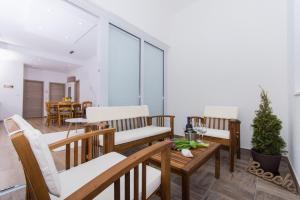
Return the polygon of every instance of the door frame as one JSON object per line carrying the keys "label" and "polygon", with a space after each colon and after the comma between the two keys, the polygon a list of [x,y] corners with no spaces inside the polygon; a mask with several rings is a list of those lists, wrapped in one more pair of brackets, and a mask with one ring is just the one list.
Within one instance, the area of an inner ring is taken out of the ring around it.
{"label": "door frame", "polygon": [[[76,80],[75,83],[75,93],[74,91],[75,95],[74,93],[75,99],[74,100],[76,103],[77,92],[79,93],[78,96],[78,97],[77,101],[80,102],[80,91],[81,93],[80,88],[80,80]],[[77,91],[77,88],[79,84],[79,90]]]}
{"label": "door frame", "polygon": [[66,83],[53,82],[49,82],[49,87],[48,85],[49,89],[49,103],[51,100],[50,96],[51,98],[51,89],[50,85],[53,84],[57,84],[64,85],[65,86],[64,91],[65,97],[66,95]]}
{"label": "door frame", "polygon": [[25,90],[25,84],[26,80],[28,82],[35,82],[42,83],[42,109],[41,107],[42,111],[42,115],[41,118],[45,117],[44,116],[44,81],[32,80],[27,79],[23,79],[23,103],[22,116],[25,117],[24,114],[24,109],[25,105],[24,107],[25,103],[24,105]]}

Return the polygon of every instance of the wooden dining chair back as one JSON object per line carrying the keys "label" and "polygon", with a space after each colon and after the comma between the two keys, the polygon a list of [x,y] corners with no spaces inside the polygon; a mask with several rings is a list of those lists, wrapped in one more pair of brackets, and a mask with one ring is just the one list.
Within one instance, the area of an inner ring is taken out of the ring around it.
{"label": "wooden dining chair back", "polygon": [[82,105],[79,103],[72,103],[73,117],[76,118],[82,118],[83,116]]}
{"label": "wooden dining chair back", "polygon": [[86,118],[86,110],[88,107],[92,107],[92,102],[90,101],[86,101],[82,102],[82,105],[83,117]]}
{"label": "wooden dining chair back", "polygon": [[229,159],[230,171],[234,171],[234,161],[235,153],[237,154],[237,158],[240,159],[240,122],[238,119],[238,107],[220,106],[206,106],[205,108],[203,117],[195,116],[190,117],[192,122],[193,126],[200,126],[200,124],[205,124],[207,131],[204,135],[204,139],[210,141],[216,142],[221,144],[229,150]]}
{"label": "wooden dining chair back", "polygon": [[72,104],[69,102],[59,102],[58,105],[58,118],[59,126],[61,126],[64,122],[65,119],[72,118],[73,116]]}
{"label": "wooden dining chair back", "polygon": [[53,124],[53,122],[57,122],[58,120],[58,114],[57,103],[49,102],[47,102],[45,103],[47,115],[47,126],[51,125],[50,124],[50,123]]}

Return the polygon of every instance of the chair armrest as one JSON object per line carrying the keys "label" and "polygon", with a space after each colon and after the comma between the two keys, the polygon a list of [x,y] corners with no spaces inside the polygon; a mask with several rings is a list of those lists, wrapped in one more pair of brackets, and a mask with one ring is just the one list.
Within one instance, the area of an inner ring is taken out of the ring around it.
{"label": "chair armrest", "polygon": [[[147,160],[152,156],[156,154],[161,153],[162,158],[161,171],[161,186],[162,191],[164,191],[162,195],[167,195],[162,199],[170,199],[170,153],[171,141],[163,141],[165,142],[160,142],[150,146],[128,157],[110,168],[86,184],[66,198],[66,200],[92,199],[94,198],[112,184],[115,183],[115,196],[116,194],[116,182],[119,186],[120,177],[127,173],[132,169],[137,167],[141,162],[144,165]],[[142,181],[142,185],[147,183],[145,182]],[[119,196],[120,194],[118,191],[117,193]],[[139,180],[136,176],[137,180]]]}
{"label": "chair armrest", "polygon": [[239,134],[240,132],[240,126],[241,122],[239,120],[235,119],[230,119],[229,122],[229,128],[230,132],[234,132],[235,134]]}
{"label": "chair armrest", "polygon": [[232,123],[236,123],[241,124],[241,121],[237,119],[230,119],[229,122]]}
{"label": "chair armrest", "polygon": [[115,129],[105,129],[101,130],[93,131],[81,134],[67,138],[61,140],[48,145],[50,150],[54,150],[55,149],[80,140],[83,140],[91,138],[95,136],[104,135],[102,136],[110,135],[114,135],[115,131]]}

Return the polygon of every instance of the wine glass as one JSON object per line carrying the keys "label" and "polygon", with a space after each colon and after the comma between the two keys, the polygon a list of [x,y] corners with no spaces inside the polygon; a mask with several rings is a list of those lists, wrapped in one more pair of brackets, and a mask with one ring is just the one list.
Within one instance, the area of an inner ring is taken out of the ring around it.
{"label": "wine glass", "polygon": [[201,123],[201,134],[202,142],[205,142],[203,141],[204,135],[207,131],[207,128],[205,123]]}
{"label": "wine glass", "polygon": [[195,126],[194,129],[196,131],[196,135],[197,133],[199,135],[199,139],[201,134],[202,129],[201,126]]}

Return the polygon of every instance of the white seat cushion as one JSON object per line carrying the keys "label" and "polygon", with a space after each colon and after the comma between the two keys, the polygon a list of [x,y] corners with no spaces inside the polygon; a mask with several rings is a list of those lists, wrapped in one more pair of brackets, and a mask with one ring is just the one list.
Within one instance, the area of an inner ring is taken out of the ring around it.
{"label": "white seat cushion", "polygon": [[208,136],[215,137],[217,138],[230,139],[230,132],[228,130],[224,130],[214,129],[207,128],[207,132],[203,135]]}
{"label": "white seat cushion", "polygon": [[[67,136],[68,131],[64,131],[62,132],[58,132],[43,134],[42,137],[43,137],[45,142],[49,145],[50,144],[61,140],[66,138]],[[78,129],[76,133],[76,130],[71,130],[69,136],[70,137],[85,133],[84,130],[85,129]],[[61,151],[65,150],[65,146],[54,149],[54,151]],[[72,149],[74,147],[74,143],[72,143],[71,146]],[[78,146],[81,146],[81,141],[79,141]]]}
{"label": "white seat cushion", "polygon": [[[135,129],[117,132],[115,134],[115,143],[113,144],[117,145],[129,142],[134,141],[148,137],[157,135],[171,131],[171,128],[167,127],[148,126],[144,127]],[[100,144],[102,147],[103,143],[103,136],[100,136]]]}
{"label": "white seat cushion", "polygon": [[[126,157],[120,154],[115,152],[111,152],[85,163],[66,171],[60,173],[59,176],[61,181],[62,189],[62,194],[59,198],[50,194],[52,200],[59,200],[65,198],[99,175],[119,162],[125,159]],[[158,170],[147,165],[146,172],[147,170],[146,181],[147,179],[146,194],[147,198],[153,193],[157,190],[160,185],[161,181],[161,172]],[[100,200],[107,200],[114,199],[114,185],[112,184],[96,197],[95,199]],[[124,181],[124,175],[120,182],[120,189],[121,199],[124,199],[125,190]],[[131,197],[133,200],[133,170],[131,170],[131,181],[130,179],[131,187],[130,185],[131,193]],[[141,167],[140,165],[139,187],[140,199],[141,197],[141,192],[142,188],[141,181]]]}

